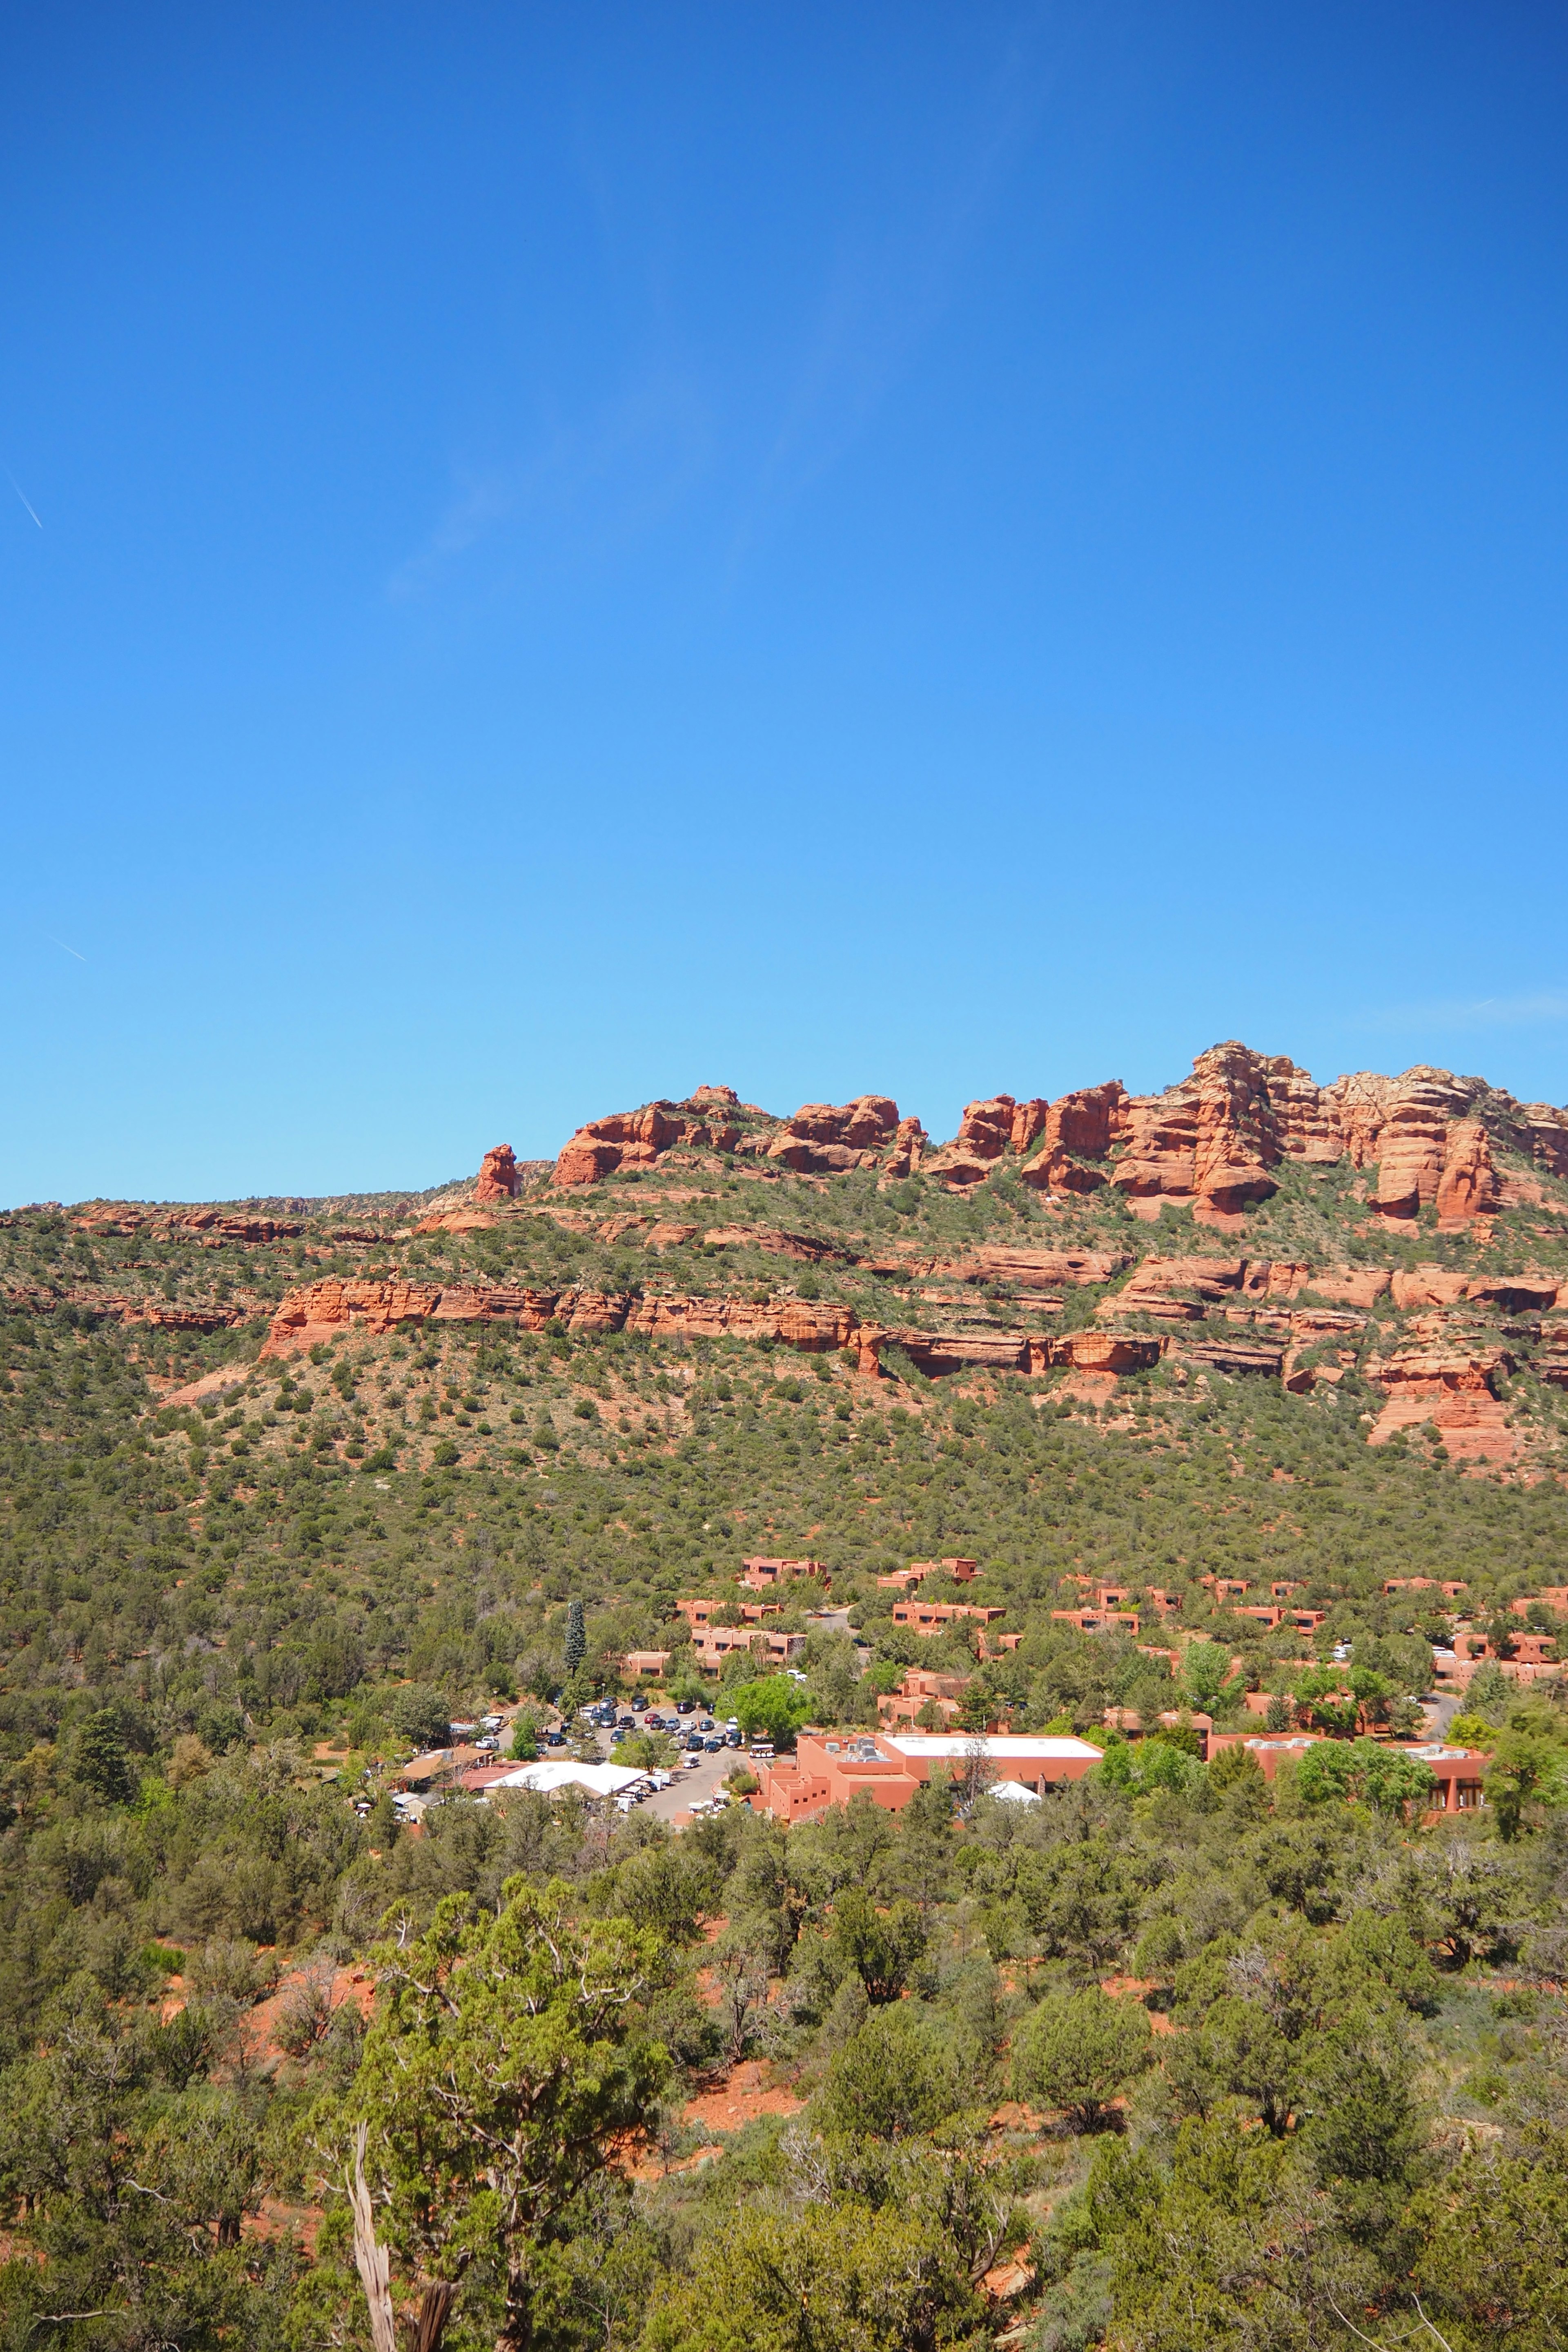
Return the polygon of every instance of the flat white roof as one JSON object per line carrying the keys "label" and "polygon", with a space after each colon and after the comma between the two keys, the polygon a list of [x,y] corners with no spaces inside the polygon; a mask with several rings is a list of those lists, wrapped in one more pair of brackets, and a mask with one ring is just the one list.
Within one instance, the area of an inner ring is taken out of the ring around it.
{"label": "flat white roof", "polygon": [[1100,1759],[1102,1749],[1072,1737],[995,1735],[883,1735],[883,1744],[908,1757],[930,1759],[965,1757],[978,1750],[992,1761]]}

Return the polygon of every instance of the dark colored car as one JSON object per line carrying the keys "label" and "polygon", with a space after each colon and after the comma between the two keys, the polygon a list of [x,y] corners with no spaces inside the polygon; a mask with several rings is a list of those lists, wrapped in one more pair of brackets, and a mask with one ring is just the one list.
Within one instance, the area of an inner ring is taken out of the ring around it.
{"label": "dark colored car", "polygon": [[629,1730],[636,1728],[636,1720],[635,1716],[629,1713],[624,1713],[611,1719],[617,1721],[621,1728]]}
{"label": "dark colored car", "polygon": [[704,1732],[710,1732],[716,1728],[714,1718],[709,1715],[704,1715],[699,1720],[698,1727]]}
{"label": "dark colored car", "polygon": [[617,1726],[610,1731],[610,1745],[621,1744],[629,1735],[624,1727]]}
{"label": "dark colored car", "polygon": [[552,1747],[560,1747],[565,1744],[564,1734],[559,1729],[547,1731],[544,1736],[546,1745]]}
{"label": "dark colored car", "polygon": [[713,1753],[721,1752],[725,1745],[724,1739],[717,1736],[710,1736],[704,1739],[702,1744],[706,1752]]}
{"label": "dark colored car", "polygon": [[724,1737],[725,1744],[731,1748],[740,1748],[742,1743],[742,1735],[738,1728],[733,1728],[727,1731]]}
{"label": "dark colored car", "polygon": [[687,1736],[684,1742],[686,1749],[690,1752],[701,1751],[706,1747],[702,1735],[694,1731]]}
{"label": "dark colored car", "polygon": [[676,1707],[678,1714],[684,1716],[693,1712],[696,1706],[697,1703],[688,1698],[676,1702]]}

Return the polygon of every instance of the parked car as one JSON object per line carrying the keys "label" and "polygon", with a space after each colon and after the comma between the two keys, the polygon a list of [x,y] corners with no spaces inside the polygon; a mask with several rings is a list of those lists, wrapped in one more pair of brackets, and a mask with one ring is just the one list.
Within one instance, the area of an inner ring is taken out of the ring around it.
{"label": "parked car", "polygon": [[753,1741],[748,1752],[753,1760],[772,1761],[775,1753],[772,1741]]}
{"label": "parked car", "polygon": [[736,1748],[742,1745],[742,1736],[738,1727],[731,1726],[726,1732],[724,1738],[726,1746]]}
{"label": "parked car", "polygon": [[688,1752],[680,1759],[682,1769],[689,1770],[695,1769],[700,1765],[702,1759],[700,1753]]}
{"label": "parked car", "polygon": [[709,1715],[703,1715],[699,1720],[698,1727],[705,1733],[711,1731],[716,1727],[714,1718]]}
{"label": "parked car", "polygon": [[720,1736],[710,1736],[702,1742],[705,1751],[710,1753],[721,1752],[726,1743]]}
{"label": "parked car", "polygon": [[621,1744],[629,1735],[623,1727],[617,1726],[608,1734],[611,1746]]}
{"label": "parked car", "polygon": [[689,1698],[685,1698],[675,1703],[678,1714],[684,1716],[694,1711],[697,1703]]}
{"label": "parked car", "polygon": [[551,1747],[560,1747],[565,1745],[565,1735],[561,1729],[551,1729],[544,1734],[545,1743]]}
{"label": "parked car", "polygon": [[689,1751],[701,1751],[705,1744],[700,1733],[693,1731],[686,1736],[685,1746]]}

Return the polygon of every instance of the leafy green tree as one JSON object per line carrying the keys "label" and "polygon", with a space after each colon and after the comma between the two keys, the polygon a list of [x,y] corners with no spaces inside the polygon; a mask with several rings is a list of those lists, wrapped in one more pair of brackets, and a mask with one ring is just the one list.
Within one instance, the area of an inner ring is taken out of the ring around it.
{"label": "leafy green tree", "polygon": [[792,1747],[798,1731],[810,1717],[810,1703],[801,1687],[786,1675],[775,1675],[737,1685],[729,1694],[731,1710],[748,1741],[764,1734],[779,1747]]}
{"label": "leafy green tree", "polygon": [[1171,2053],[1166,2072],[1180,2107],[1199,2116],[1209,2116],[1226,2099],[1239,2099],[1251,2108],[1272,2134],[1284,2132],[1289,2115],[1296,2064],[1291,2044],[1263,2002],[1226,1994],[1213,2001],[1198,2032],[1180,2042]]}
{"label": "leafy green tree", "polygon": [[668,2068],[665,2050],[647,2036],[642,2006],[665,1976],[658,1937],[619,1918],[577,1925],[564,1885],[537,1888],[516,1877],[506,1882],[499,1912],[460,1895],[444,1899],[425,1936],[402,1938],[381,1953],[382,1990],[347,2108],[324,2110],[317,2127],[340,2174],[348,2131],[361,2119],[369,2126],[368,2163],[391,2245],[437,2279],[462,2280],[475,2265],[494,2282],[500,2309],[499,2352],[525,2352],[548,2333],[570,2272],[565,2254],[586,2189],[613,2165],[616,2152],[647,2129]]}
{"label": "leafy green tree", "polygon": [[387,1715],[400,1738],[419,1751],[446,1748],[450,1738],[450,1704],[444,1695],[426,1685],[416,1682],[393,1692],[387,1704]]}
{"label": "leafy green tree", "polygon": [[799,2218],[752,2208],[703,2242],[693,2277],[654,2308],[644,2340],[645,2352],[942,2352],[942,2347],[978,2344],[984,2307],[950,2242],[932,2231],[924,2214],[848,2201],[813,2206]]}
{"label": "leafy green tree", "polygon": [[1020,2097],[1069,2113],[1082,2131],[1094,2128],[1109,2101],[1152,2062],[1152,2032],[1147,2013],[1135,2001],[1109,1998],[1097,1986],[1076,1993],[1047,1995],[1023,2021],[1014,2039],[1014,2079]]}
{"label": "leafy green tree", "polygon": [[916,1906],[905,1898],[895,1901],[885,1914],[879,1911],[861,1886],[847,1886],[835,1897],[827,1948],[839,1978],[852,1970],[859,1976],[873,2006],[897,2000],[907,1986],[910,1973],[924,1949],[925,1938]]}
{"label": "leafy green tree", "polygon": [[1320,1667],[1308,1670],[1297,1678],[1292,1689],[1300,1712],[1310,1727],[1337,1739],[1354,1737],[1360,1718],[1360,1703],[1349,1689],[1347,1672],[1338,1667]]}
{"label": "leafy green tree", "polygon": [[1420,2191],[1410,2214],[1419,2232],[1416,2271],[1429,2309],[1451,2330],[1457,2322],[1469,2352],[1552,2352],[1568,2339],[1568,2133],[1551,2128],[1538,2133],[1515,2155],[1491,2149],[1468,2153],[1450,2174]]}
{"label": "leafy green tree", "polygon": [[1183,1676],[1187,1700],[1195,1708],[1212,1714],[1221,1706],[1231,1679],[1231,1651],[1223,1644],[1210,1641],[1191,1643],[1183,1662]]}
{"label": "leafy green tree", "polygon": [[45,2341],[74,2352],[99,2352],[103,2346],[171,2347],[174,2352],[217,2352],[220,2344],[251,2346],[262,2338],[270,2299],[286,2289],[292,2258],[283,2250],[241,2249],[242,2222],[258,2210],[267,2181],[257,2128],[234,2095],[200,2086],[172,2099],[152,2082],[149,2046],[133,2015],[108,2003],[91,1980],[78,1976],[46,2012],[37,2053],[6,2071],[0,2109],[0,2191],[11,2214],[9,2258],[0,2269],[0,2326],[9,2345]]}
{"label": "leafy green tree", "polygon": [[1310,1805],[1339,1800],[1365,1803],[1377,1812],[1392,1818],[1405,1818],[1433,1806],[1438,1787],[1430,1767],[1419,1758],[1365,1738],[1348,1743],[1323,1741],[1309,1748],[1299,1761],[1297,1779],[1298,1792]]}
{"label": "leafy green tree", "polygon": [[1043,1853],[1028,1853],[1020,1857],[1016,1871],[1016,1895],[1027,1926],[1047,1958],[1068,1959],[1086,1974],[1097,1974],[1121,1951],[1137,1919],[1141,1893],[1123,1852],[1103,1832],[1057,1846]]}
{"label": "leafy green tree", "polygon": [[76,1777],[106,1804],[127,1805],[136,1797],[140,1779],[133,1769],[116,1710],[107,1707],[88,1717],[78,1735],[74,1762]]}
{"label": "leafy green tree", "polygon": [[823,2127],[829,2132],[892,2140],[931,2132],[964,2105],[964,2094],[952,2042],[938,2021],[910,2002],[900,2002],[871,2012],[832,2063],[817,2110]]}
{"label": "leafy green tree", "polygon": [[1546,1812],[1568,1805],[1568,1752],[1558,1739],[1545,1732],[1510,1727],[1499,1736],[1483,1779],[1483,1789],[1502,1840],[1511,1842],[1524,1830],[1537,1824]]}

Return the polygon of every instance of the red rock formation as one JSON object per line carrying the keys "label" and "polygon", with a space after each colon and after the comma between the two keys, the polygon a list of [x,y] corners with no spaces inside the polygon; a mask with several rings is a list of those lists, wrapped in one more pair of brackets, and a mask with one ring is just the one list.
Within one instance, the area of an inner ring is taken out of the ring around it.
{"label": "red rock formation", "polygon": [[515,1198],[519,1190],[520,1180],[513,1150],[510,1145],[500,1145],[487,1151],[482,1161],[474,1196],[477,1202]]}
{"label": "red rock formation", "polygon": [[997,1160],[1012,1149],[1012,1133],[1017,1107],[1013,1097],[1003,1095],[992,1098],[973,1102],[964,1108],[956,1143],[959,1152],[986,1162]]}
{"label": "red rock formation", "polygon": [[768,1146],[766,1157],[782,1161],[798,1173],[832,1173],[875,1163],[901,1133],[897,1105],[889,1097],[864,1096],[845,1106],[803,1105]]}
{"label": "red rock formation", "polygon": [[984,1244],[947,1268],[965,1282],[1004,1281],[1026,1288],[1051,1290],[1062,1286],[1091,1286],[1108,1282],[1130,1262],[1120,1253],[1086,1250],[1026,1250]]}
{"label": "red rock formation", "polygon": [[882,1171],[887,1180],[896,1181],[907,1178],[920,1168],[930,1139],[919,1119],[911,1117],[900,1122]]}
{"label": "red rock formation", "polygon": [[1160,1360],[1167,1343],[1163,1337],[1084,1330],[1062,1336],[1028,1341],[1031,1371],[1067,1367],[1077,1371],[1123,1376],[1151,1368]]}
{"label": "red rock formation", "polygon": [[1163,1199],[1189,1202],[1207,1223],[1226,1222],[1275,1189],[1281,1158],[1324,1165],[1347,1156],[1354,1166],[1379,1168],[1374,1208],[1385,1217],[1410,1217],[1439,1197],[1443,1222],[1456,1224],[1490,1213],[1519,1176],[1500,1177],[1491,1161],[1497,1149],[1529,1157],[1550,1174],[1568,1177],[1568,1111],[1516,1102],[1481,1081],[1420,1066],[1395,1077],[1355,1072],[1322,1088],[1287,1057],[1259,1055],[1232,1040],[1196,1057],[1191,1077],[1160,1096],[1130,1100],[1119,1081],[1070,1093],[1054,1104],[1001,1095],[968,1104],[958,1136],[932,1160],[918,1120],[900,1121],[890,1099],[868,1095],[847,1106],[806,1104],[787,1122],[773,1121],[725,1087],[703,1086],[684,1104],[658,1103],[587,1123],[562,1151],[555,1171],[559,1185],[591,1184],[620,1167],[647,1166],[678,1145],[752,1159],[765,1157],[803,1172],[826,1174],[874,1164],[887,1180],[901,1179],[926,1162],[945,1184],[961,1188],[981,1181],[1001,1159],[1027,1157],[1024,1180],[1044,1193],[1089,1193],[1107,1179],[1106,1160],[1121,1151],[1112,1179],[1152,1217]]}
{"label": "red rock formation", "polygon": [[576,1186],[594,1183],[612,1172],[620,1165],[622,1154],[620,1145],[596,1138],[586,1130],[580,1130],[563,1149],[557,1160],[552,1181],[559,1186]]}
{"label": "red rock formation", "polygon": [[1042,1097],[1016,1103],[1010,1131],[1010,1148],[1014,1154],[1021,1157],[1028,1151],[1037,1139],[1044,1132],[1049,1111],[1048,1102]]}
{"label": "red rock formation", "polygon": [[1235,1042],[1212,1048],[1194,1061],[1192,1080],[1158,1097],[1135,1100],[1128,1107],[1131,1136],[1111,1181],[1135,1197],[1194,1199],[1222,1216],[1239,1213],[1247,1202],[1266,1199],[1279,1187],[1268,1171],[1283,1156],[1268,1090],[1268,1064]]}
{"label": "red rock formation", "polygon": [[1500,1188],[1485,1128],[1476,1119],[1454,1123],[1447,1131],[1444,1161],[1436,1193],[1436,1205],[1440,1230],[1459,1230],[1475,1218],[1494,1213],[1500,1204]]}
{"label": "red rock formation", "polygon": [[1022,1181],[1034,1189],[1047,1193],[1086,1195],[1102,1188],[1108,1180],[1103,1171],[1073,1160],[1058,1147],[1051,1147],[1037,1156],[1022,1170]]}
{"label": "red rock formation", "polygon": [[1305,1286],[1325,1300],[1351,1307],[1370,1307],[1391,1289],[1391,1269],[1342,1265],[1319,1269],[1310,1274]]}
{"label": "red rock formation", "polygon": [[1403,1353],[1369,1368],[1369,1376],[1384,1388],[1389,1399],[1367,1442],[1383,1445],[1400,1430],[1431,1423],[1447,1452],[1456,1458],[1506,1463],[1516,1456],[1518,1444],[1494,1385],[1499,1375],[1512,1370],[1512,1360],[1500,1349],[1468,1354]]}
{"label": "red rock formation", "polygon": [[1423,1264],[1414,1268],[1394,1271],[1391,1286],[1394,1305],[1403,1311],[1453,1306],[1465,1296],[1467,1277],[1463,1270]]}

